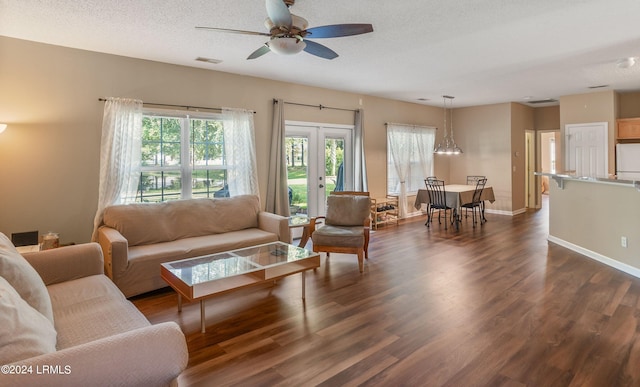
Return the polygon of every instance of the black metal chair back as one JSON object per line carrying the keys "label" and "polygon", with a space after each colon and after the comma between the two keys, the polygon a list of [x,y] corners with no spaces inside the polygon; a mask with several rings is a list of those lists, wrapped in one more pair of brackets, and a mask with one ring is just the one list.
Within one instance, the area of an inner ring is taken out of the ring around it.
{"label": "black metal chair back", "polygon": [[475,192],[474,190],[473,200],[472,204],[477,205],[481,204],[481,199],[482,193],[486,184],[487,180],[486,178],[482,178],[477,180],[476,185]]}
{"label": "black metal chair back", "polygon": [[444,181],[435,179],[433,180],[426,180],[425,182],[427,186],[430,198],[430,204],[432,208],[439,209],[444,209],[448,208],[446,202],[446,194]]}
{"label": "black metal chair back", "polygon": [[433,180],[437,180],[437,177],[435,176],[430,176],[428,177],[424,180],[425,184],[426,187],[429,188],[428,181]]}
{"label": "black metal chair back", "polygon": [[486,176],[480,175],[468,175],[467,178],[467,185],[476,185],[479,179],[486,179]]}

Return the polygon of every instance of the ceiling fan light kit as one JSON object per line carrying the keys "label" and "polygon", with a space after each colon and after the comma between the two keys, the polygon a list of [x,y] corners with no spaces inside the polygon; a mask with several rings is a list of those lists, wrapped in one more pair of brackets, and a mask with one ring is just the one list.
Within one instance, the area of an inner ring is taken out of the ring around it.
{"label": "ceiling fan light kit", "polygon": [[282,37],[278,38],[273,38],[268,42],[268,46],[271,51],[278,54],[285,55],[291,55],[296,54],[304,50],[306,46],[305,42],[297,38],[293,37]]}
{"label": "ceiling fan light kit", "polygon": [[265,21],[265,26],[270,32],[266,33],[211,27],[197,27],[195,28],[221,32],[225,32],[251,35],[270,36],[270,40],[249,55],[247,59],[255,59],[271,51],[277,54],[288,55],[296,54],[302,51],[329,60],[339,57],[337,53],[325,46],[308,39],[331,38],[349,36],[368,33],[373,31],[372,24],[341,24],[321,26],[308,29],[308,21],[302,17],[290,13],[289,8],[294,4],[296,0],[266,0],[266,8],[268,17]]}

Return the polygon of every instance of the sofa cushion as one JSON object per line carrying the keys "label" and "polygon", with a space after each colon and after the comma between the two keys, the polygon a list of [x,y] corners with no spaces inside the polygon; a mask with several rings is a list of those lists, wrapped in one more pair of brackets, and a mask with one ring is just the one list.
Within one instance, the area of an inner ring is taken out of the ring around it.
{"label": "sofa cushion", "polygon": [[128,297],[145,292],[151,289],[156,289],[168,286],[166,282],[160,278],[160,264],[166,262],[208,254],[221,252],[266,243],[278,241],[277,235],[257,228],[251,228],[237,231],[182,239],[174,241],[148,245],[129,247],[129,260],[126,272],[115,279],[116,284],[124,293]]}
{"label": "sofa cushion", "polygon": [[150,325],[148,321],[133,304],[129,302],[109,278],[103,275],[94,275],[52,285],[49,286],[55,319],[55,327],[58,332],[57,349],[59,350]]}
{"label": "sofa cushion", "polygon": [[330,225],[325,225],[315,230],[312,236],[312,240],[315,245],[324,246],[349,247],[363,247],[365,239],[364,236],[364,229],[362,226],[350,227],[337,227]]}
{"label": "sofa cushion", "polygon": [[146,245],[205,235],[216,234],[258,227],[258,214],[260,210],[259,197],[252,195],[242,195],[231,198],[199,199],[178,200],[159,203],[145,203],[111,206],[105,209],[103,217],[104,224],[117,230],[127,239],[129,246]]}
{"label": "sofa cushion", "polygon": [[371,204],[369,196],[351,195],[330,195],[327,199],[327,210],[325,223],[337,226],[353,226],[364,225],[364,220],[370,216],[370,210]]}
{"label": "sofa cushion", "polygon": [[47,353],[56,352],[56,332],[51,321],[23,300],[15,289],[4,278],[0,277],[0,365],[8,364]]}
{"label": "sofa cushion", "polygon": [[53,323],[53,315],[51,301],[45,285],[41,277],[36,271],[17,251],[6,235],[0,233],[0,276],[4,277],[25,301],[47,318]]}

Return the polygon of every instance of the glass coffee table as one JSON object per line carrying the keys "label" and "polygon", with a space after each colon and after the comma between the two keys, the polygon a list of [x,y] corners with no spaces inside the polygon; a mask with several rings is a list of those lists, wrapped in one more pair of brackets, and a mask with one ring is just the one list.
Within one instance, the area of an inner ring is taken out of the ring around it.
{"label": "glass coffee table", "polygon": [[204,300],[218,294],[269,281],[273,281],[297,273],[301,273],[302,283],[302,299],[305,300],[305,271],[320,267],[320,254],[282,242],[274,242],[266,244],[235,250],[180,260],[165,263],[161,264],[161,277],[178,293],[178,312],[182,311],[182,297],[186,298],[189,302],[200,301],[201,323],[201,332],[205,333],[205,311]]}

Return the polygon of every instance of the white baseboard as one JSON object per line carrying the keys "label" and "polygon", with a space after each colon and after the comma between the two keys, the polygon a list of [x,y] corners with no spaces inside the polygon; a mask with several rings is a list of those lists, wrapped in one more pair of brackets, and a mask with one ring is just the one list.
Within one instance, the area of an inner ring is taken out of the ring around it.
{"label": "white baseboard", "polygon": [[569,249],[611,267],[638,278],[640,278],[640,269],[603,255],[574,244],[559,238],[549,235],[547,240]]}

